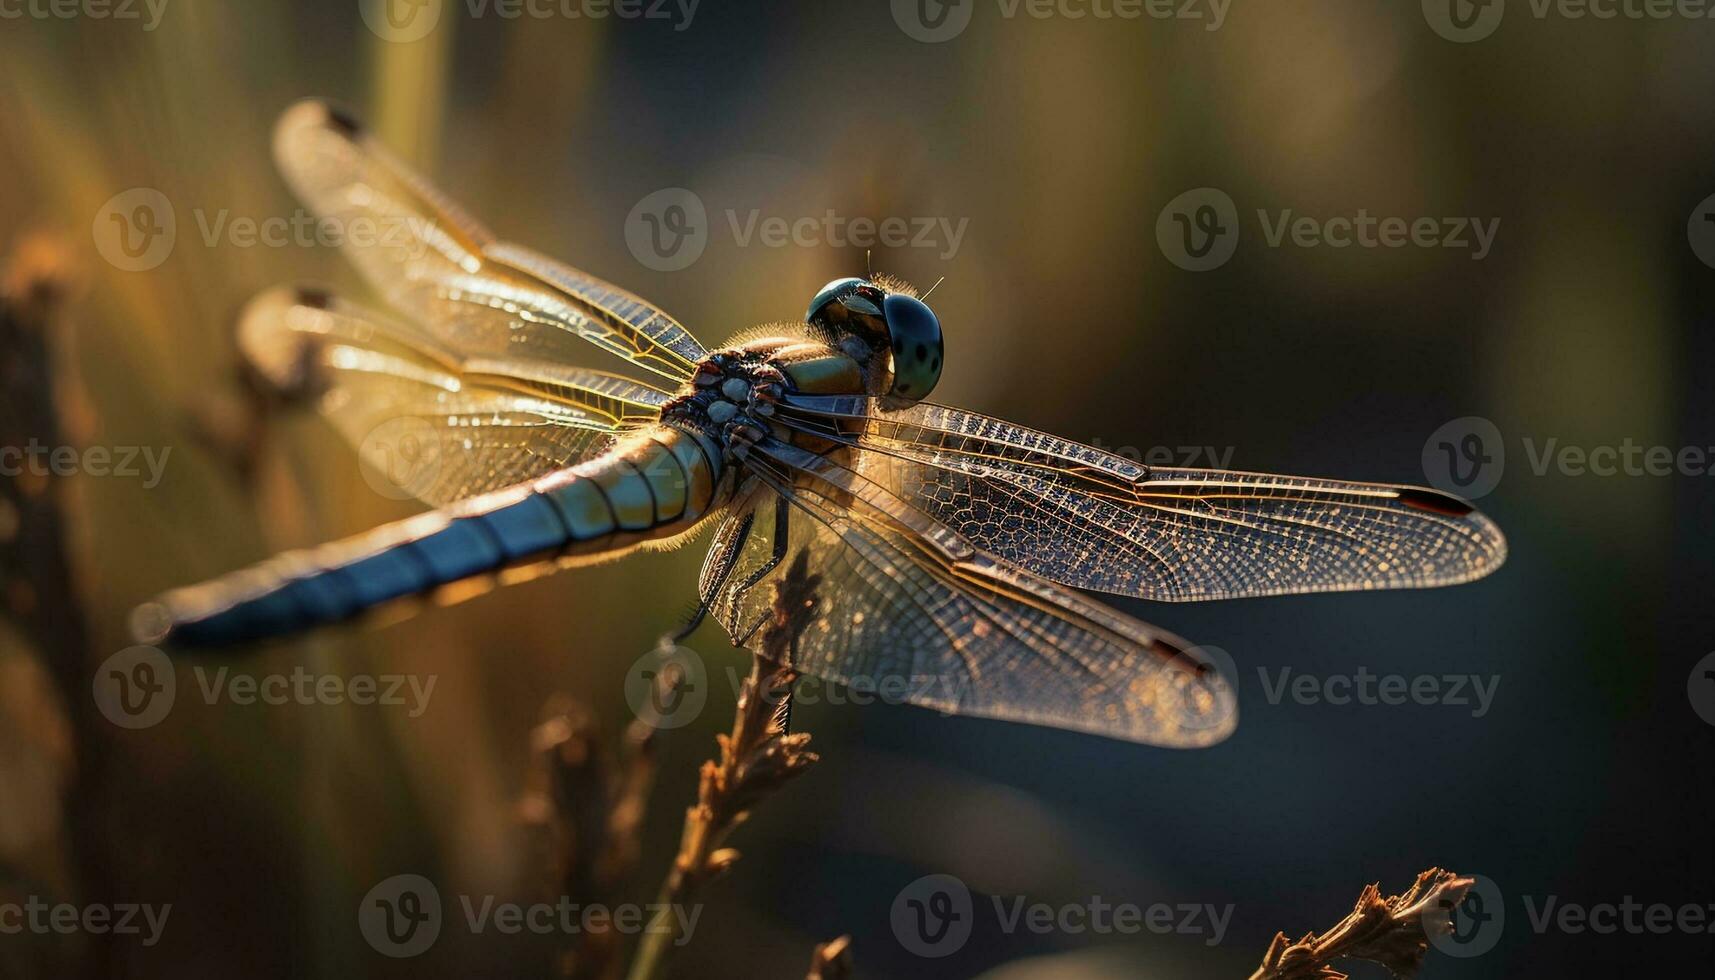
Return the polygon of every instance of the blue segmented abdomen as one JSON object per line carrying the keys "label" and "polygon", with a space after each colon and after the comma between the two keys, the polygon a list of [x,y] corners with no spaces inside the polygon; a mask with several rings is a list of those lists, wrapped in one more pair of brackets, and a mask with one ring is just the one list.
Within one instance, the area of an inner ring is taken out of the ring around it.
{"label": "blue segmented abdomen", "polygon": [[255,566],[206,583],[169,592],[138,611],[133,623],[140,640],[192,647],[221,646],[288,634],[351,618],[377,606],[506,568],[551,561],[569,563],[622,553],[646,541],[681,534],[723,502],[722,461],[717,445],[702,435],[663,426],[624,441],[602,456],[531,482],[489,493],[314,549],[285,553]]}

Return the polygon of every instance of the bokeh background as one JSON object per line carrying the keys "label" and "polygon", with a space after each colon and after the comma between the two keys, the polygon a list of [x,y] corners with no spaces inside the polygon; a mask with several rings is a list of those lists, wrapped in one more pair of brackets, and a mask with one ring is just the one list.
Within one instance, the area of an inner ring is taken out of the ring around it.
{"label": "bokeh background", "polygon": [[[693,598],[698,547],[540,579],[381,630],[332,632],[257,652],[234,670],[434,675],[429,709],[207,705],[185,684],[168,719],[141,732],[110,726],[89,703],[95,664],[126,645],[125,611],[154,592],[411,512],[369,489],[349,448],[308,412],[274,411],[249,450],[230,326],[237,308],[260,288],[306,277],[361,289],[335,249],[207,241],[198,222],[294,213],[267,149],[280,110],[306,94],[339,99],[499,232],[649,296],[711,344],[754,323],[795,318],[822,282],[864,270],[863,247],[740,242],[727,215],[968,220],[960,247],[876,247],[873,268],[929,285],[948,334],[948,370],[936,398],[1126,452],[1213,446],[1237,468],[1425,483],[1425,441],[1450,421],[1476,415],[1502,433],[1506,468],[1481,504],[1508,532],[1512,556],[1498,575],[1458,589],[1166,606],[1120,600],[1125,610],[1230,653],[1240,670],[1241,726],[1222,746],[1186,753],[888,706],[805,705],[796,713],[824,760],[738,831],[741,864],[713,890],[677,975],[712,978],[802,975],[813,943],[851,933],[860,977],[1247,976],[1273,935],[1329,927],[1371,880],[1393,892],[1433,864],[1487,877],[1504,897],[1505,925],[1493,950],[1471,958],[1432,953],[1426,976],[1708,975],[1715,944],[1708,934],[1600,935],[1531,927],[1530,903],[1715,903],[1709,802],[1715,730],[1693,711],[1687,677],[1715,644],[1715,495],[1710,477],[1536,473],[1526,446],[1715,445],[1715,270],[1698,258],[1695,230],[1715,186],[1715,20],[1572,18],[1514,0],[1493,33],[1462,44],[1436,30],[1437,2],[1240,3],[1203,20],[1007,15],[998,0],[962,0],[969,26],[944,42],[912,36],[912,5],[707,2],[672,18],[504,17],[448,0],[425,38],[401,43],[368,28],[357,0],[169,0],[158,22],[30,15],[0,19],[0,248],[65,282],[54,389],[68,442],[172,450],[161,482],[83,475],[48,481],[75,574],[75,597],[30,592],[42,552],[8,551],[8,624],[0,635],[0,875],[9,894],[173,904],[159,944],[0,934],[4,976],[550,976],[554,943],[447,928],[428,955],[394,962],[365,945],[355,911],[370,887],[399,872],[428,876],[442,893],[532,902],[552,893],[552,856],[519,807],[530,787],[530,732],[556,694],[578,699],[613,739],[630,719],[624,676]],[[649,901],[663,873],[746,658],[710,625],[690,640],[714,676],[701,718],[664,736],[629,901]],[[1224,936],[1006,932],[988,900],[1231,905]],[[1269,247],[1255,213],[1332,216],[1498,220],[1492,249]],[[1475,674],[1499,679],[1493,706],[1269,704],[1257,668],[1330,676]],[[901,888],[937,872],[958,876],[978,899],[973,937],[951,956],[925,960],[900,944],[889,916]],[[688,268],[659,272],[627,245],[627,216],[652,192],[688,188],[708,207],[707,247]],[[1241,229],[1231,260],[1205,273],[1181,270],[1157,242],[1164,207],[1204,186],[1232,197]],[[178,217],[177,245],[157,267],[128,272],[101,258],[106,201],[134,187],[164,194]],[[89,631],[81,663],[17,626],[31,611],[74,605]],[[13,394],[50,377],[8,377]]]}

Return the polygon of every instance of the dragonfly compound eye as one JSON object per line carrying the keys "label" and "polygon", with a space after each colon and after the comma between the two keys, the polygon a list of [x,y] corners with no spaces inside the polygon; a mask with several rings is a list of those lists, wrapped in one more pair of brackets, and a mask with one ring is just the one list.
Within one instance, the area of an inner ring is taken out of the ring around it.
{"label": "dragonfly compound eye", "polygon": [[887,330],[883,310],[885,291],[868,280],[854,277],[835,280],[823,287],[814,297],[806,314],[806,321],[831,332],[856,334],[876,348],[886,342]]}
{"label": "dragonfly compound eye", "polygon": [[893,379],[890,395],[898,399],[916,401],[925,398],[937,384],[943,367],[943,345],[942,330],[937,318],[927,305],[915,298],[901,293],[886,295],[882,305],[893,356]]}

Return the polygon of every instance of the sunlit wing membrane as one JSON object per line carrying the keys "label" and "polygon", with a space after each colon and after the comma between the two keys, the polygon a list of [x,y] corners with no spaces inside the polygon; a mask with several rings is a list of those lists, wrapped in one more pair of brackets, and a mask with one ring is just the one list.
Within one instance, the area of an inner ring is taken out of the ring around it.
{"label": "sunlit wing membrane", "polygon": [[309,393],[369,466],[404,494],[437,506],[528,480],[574,464],[605,449],[615,434],[655,422],[669,395],[626,378],[562,365],[458,355],[415,325],[378,314],[314,289],[280,288],[253,299],[239,321],[239,343],[250,362],[279,389]]}
{"label": "sunlit wing membrane", "polygon": [[[1183,641],[998,561],[932,518],[851,471],[795,447],[767,441],[751,453],[763,480],[791,500],[790,552],[776,569],[747,589],[760,548],[752,544],[749,563],[732,576],[721,594],[703,596],[736,640],[782,656],[809,674],[943,712],[1045,725],[1164,746],[1191,747],[1218,743],[1236,726],[1236,703],[1228,680]],[[718,533],[717,542],[734,537],[741,511]]]}
{"label": "sunlit wing membrane", "polygon": [[846,396],[791,396],[781,421],[859,446],[858,471],[1001,559],[1061,584],[1164,601],[1183,601],[1295,593],[1449,585],[1481,577],[1503,564],[1507,545],[1497,526],[1462,500],[1430,489],[1247,473],[1149,467],[1097,449],[995,419],[927,403],[887,412],[877,400]]}
{"label": "sunlit wing membrane", "polygon": [[304,102],[285,113],[275,134],[275,153],[280,168],[299,197],[340,237],[346,254],[385,297],[449,347],[463,353],[559,362],[575,359],[586,341],[676,382],[688,379],[706,351],[678,322],[640,298],[521,247],[501,242],[350,119],[322,103]]}

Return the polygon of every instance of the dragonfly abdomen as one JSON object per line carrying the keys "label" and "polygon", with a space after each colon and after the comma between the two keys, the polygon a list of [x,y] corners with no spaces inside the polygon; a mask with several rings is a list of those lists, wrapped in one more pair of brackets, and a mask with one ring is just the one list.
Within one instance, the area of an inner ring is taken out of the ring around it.
{"label": "dragonfly abdomen", "polygon": [[221,646],[289,634],[351,618],[383,604],[433,593],[460,582],[514,568],[577,564],[612,557],[650,541],[682,534],[719,506],[726,487],[720,450],[707,436],[660,425],[623,441],[601,456],[534,481],[465,500],[441,510],[398,521],[357,536],[305,551],[289,552],[242,571],[203,584],[172,591],[138,612],[136,631],[142,640],[192,647]]}

